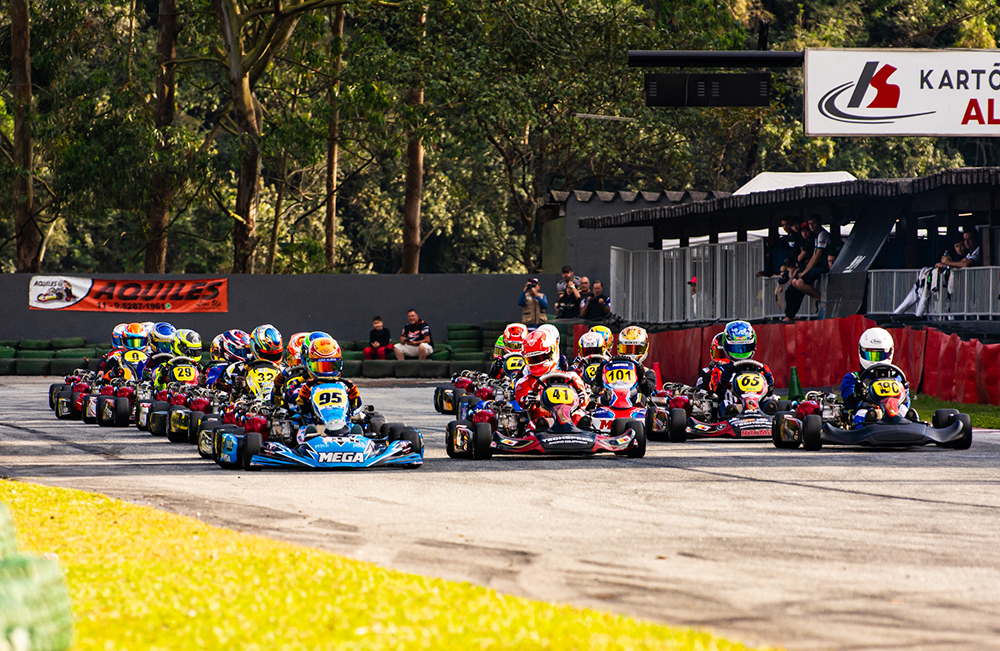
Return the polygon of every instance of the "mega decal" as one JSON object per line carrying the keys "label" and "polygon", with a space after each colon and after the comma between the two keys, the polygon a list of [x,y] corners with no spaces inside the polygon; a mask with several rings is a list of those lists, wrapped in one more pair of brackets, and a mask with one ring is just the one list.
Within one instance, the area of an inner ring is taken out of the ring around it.
{"label": "mega decal", "polygon": [[170,280],[137,280],[95,279],[65,276],[33,276],[29,284],[28,302],[30,309],[77,311],[118,312],[166,312],[171,313],[228,312],[228,279]]}
{"label": "mega decal", "polygon": [[870,135],[983,136],[1000,136],[1000,107],[995,99],[1000,88],[1000,55],[992,50],[808,49],[805,58],[805,131],[807,135],[844,136]]}

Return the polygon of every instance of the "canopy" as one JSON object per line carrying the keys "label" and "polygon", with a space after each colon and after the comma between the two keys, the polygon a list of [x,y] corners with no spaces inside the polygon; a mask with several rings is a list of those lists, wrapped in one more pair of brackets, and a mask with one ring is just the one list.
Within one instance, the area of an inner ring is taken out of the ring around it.
{"label": "canopy", "polygon": [[797,187],[816,184],[834,183],[857,180],[851,173],[843,172],[763,172],[752,179],[733,193],[735,195],[742,195],[759,192]]}

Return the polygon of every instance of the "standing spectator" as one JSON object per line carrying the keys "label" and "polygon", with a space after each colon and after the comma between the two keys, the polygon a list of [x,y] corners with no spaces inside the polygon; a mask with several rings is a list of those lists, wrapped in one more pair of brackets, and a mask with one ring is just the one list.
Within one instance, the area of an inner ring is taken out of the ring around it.
{"label": "standing spectator", "polygon": [[591,297],[592,291],[591,284],[589,278],[583,275],[580,279],[578,288],[579,292],[579,300],[576,311],[568,318],[579,318],[584,303]]}
{"label": "standing spectator", "polygon": [[557,282],[557,302],[555,306],[557,318],[575,318],[579,312],[581,297],[579,289],[583,279],[575,276],[572,269],[568,264],[562,267],[562,279]]}
{"label": "standing spectator", "polygon": [[[947,254],[935,266],[939,268],[951,267],[956,268],[974,267],[982,265],[982,255],[979,243],[978,233],[974,230],[967,230],[963,233],[962,240],[963,247],[966,251],[965,257],[954,262]],[[956,241],[955,248],[956,252],[960,252],[959,244]]]}
{"label": "standing spectator", "polygon": [[548,301],[544,293],[539,291],[539,283],[538,278],[530,278],[526,284],[518,300],[518,305],[522,307],[522,322],[532,330],[538,326],[547,322],[546,311],[548,307]]}
{"label": "standing spectator", "polygon": [[370,333],[369,338],[370,345],[363,350],[363,354],[364,358],[369,360],[378,359],[384,360],[389,352],[393,351],[393,345],[391,342],[391,336],[388,329],[384,328],[382,318],[376,315],[373,319],[373,329]]}
{"label": "standing spectator", "polygon": [[433,348],[430,328],[418,315],[414,309],[410,309],[407,314],[407,323],[403,328],[400,343],[393,348],[397,360],[402,360],[407,356],[412,357],[417,356],[421,361],[434,352]]}
{"label": "standing spectator", "polygon": [[801,262],[808,255],[805,266],[793,273],[792,278],[786,291],[786,322],[793,322],[806,294],[818,302],[822,296],[814,286],[819,277],[828,271],[826,253],[831,243],[830,233],[822,227],[819,216],[814,215],[809,218],[807,224],[811,240],[799,256]]}
{"label": "standing spectator", "polygon": [[588,320],[598,320],[610,313],[610,298],[605,296],[604,297],[603,284],[600,280],[595,280],[591,292],[591,294],[581,306],[581,318]]}

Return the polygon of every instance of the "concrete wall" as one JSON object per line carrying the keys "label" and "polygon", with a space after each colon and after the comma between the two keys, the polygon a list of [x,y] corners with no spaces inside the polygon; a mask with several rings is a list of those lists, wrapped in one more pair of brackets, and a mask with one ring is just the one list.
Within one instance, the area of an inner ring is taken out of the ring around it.
{"label": "concrete wall", "polygon": [[[229,312],[197,314],[106,313],[33,310],[28,309],[29,274],[7,274],[0,277],[0,339],[47,339],[59,337],[82,336],[95,343],[110,341],[112,327],[119,323],[133,321],[169,321],[180,327],[193,328],[207,341],[222,331],[234,328],[249,330],[263,323],[272,323],[285,335],[300,331],[325,330],[338,339],[363,340],[369,335],[372,315],[380,314],[396,339],[405,322],[407,309],[412,308],[430,325],[434,339],[445,339],[447,323],[480,323],[486,320],[520,321],[520,311],[516,301],[529,275],[229,275]],[[98,275],[89,277],[154,280],[215,278],[224,276],[176,275]],[[539,275],[544,292],[554,302],[557,275]]]}
{"label": "concrete wall", "polygon": [[595,195],[585,202],[580,202],[572,192],[566,203],[566,263],[570,265],[577,275],[587,275],[593,282],[596,278],[604,282],[606,293],[610,293],[609,279],[610,273],[610,248],[614,246],[630,250],[641,250],[647,248],[653,237],[653,227],[639,227],[596,229],[583,229],[578,226],[581,218],[616,214],[651,205],[644,201],[626,202],[616,193],[612,201],[602,201]]}

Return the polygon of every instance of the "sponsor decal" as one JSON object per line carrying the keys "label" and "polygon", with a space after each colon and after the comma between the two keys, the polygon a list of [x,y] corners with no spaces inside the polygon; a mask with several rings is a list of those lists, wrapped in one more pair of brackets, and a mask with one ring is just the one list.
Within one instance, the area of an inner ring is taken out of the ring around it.
{"label": "sponsor decal", "polygon": [[323,453],[319,453],[319,463],[359,463],[364,462],[365,456],[363,452],[327,452]]}
{"label": "sponsor decal", "polygon": [[568,436],[546,437],[543,442],[547,445],[574,444],[588,444],[593,442],[588,438],[577,436]]}
{"label": "sponsor decal", "polygon": [[902,135],[975,136],[1000,135],[1000,107],[996,97],[1000,87],[1000,56],[992,50],[808,49],[805,61],[806,135]]}
{"label": "sponsor decal", "polygon": [[712,431],[713,427],[709,425],[698,423],[693,424],[693,429],[700,431]]}
{"label": "sponsor decal", "polygon": [[144,280],[96,279],[66,276],[32,276],[29,285],[28,303],[30,309],[50,310],[111,312],[169,312],[173,313],[228,312],[228,279],[170,280]]}
{"label": "sponsor decal", "polygon": [[740,436],[744,438],[759,437],[771,437],[771,431],[768,429],[740,429]]}

